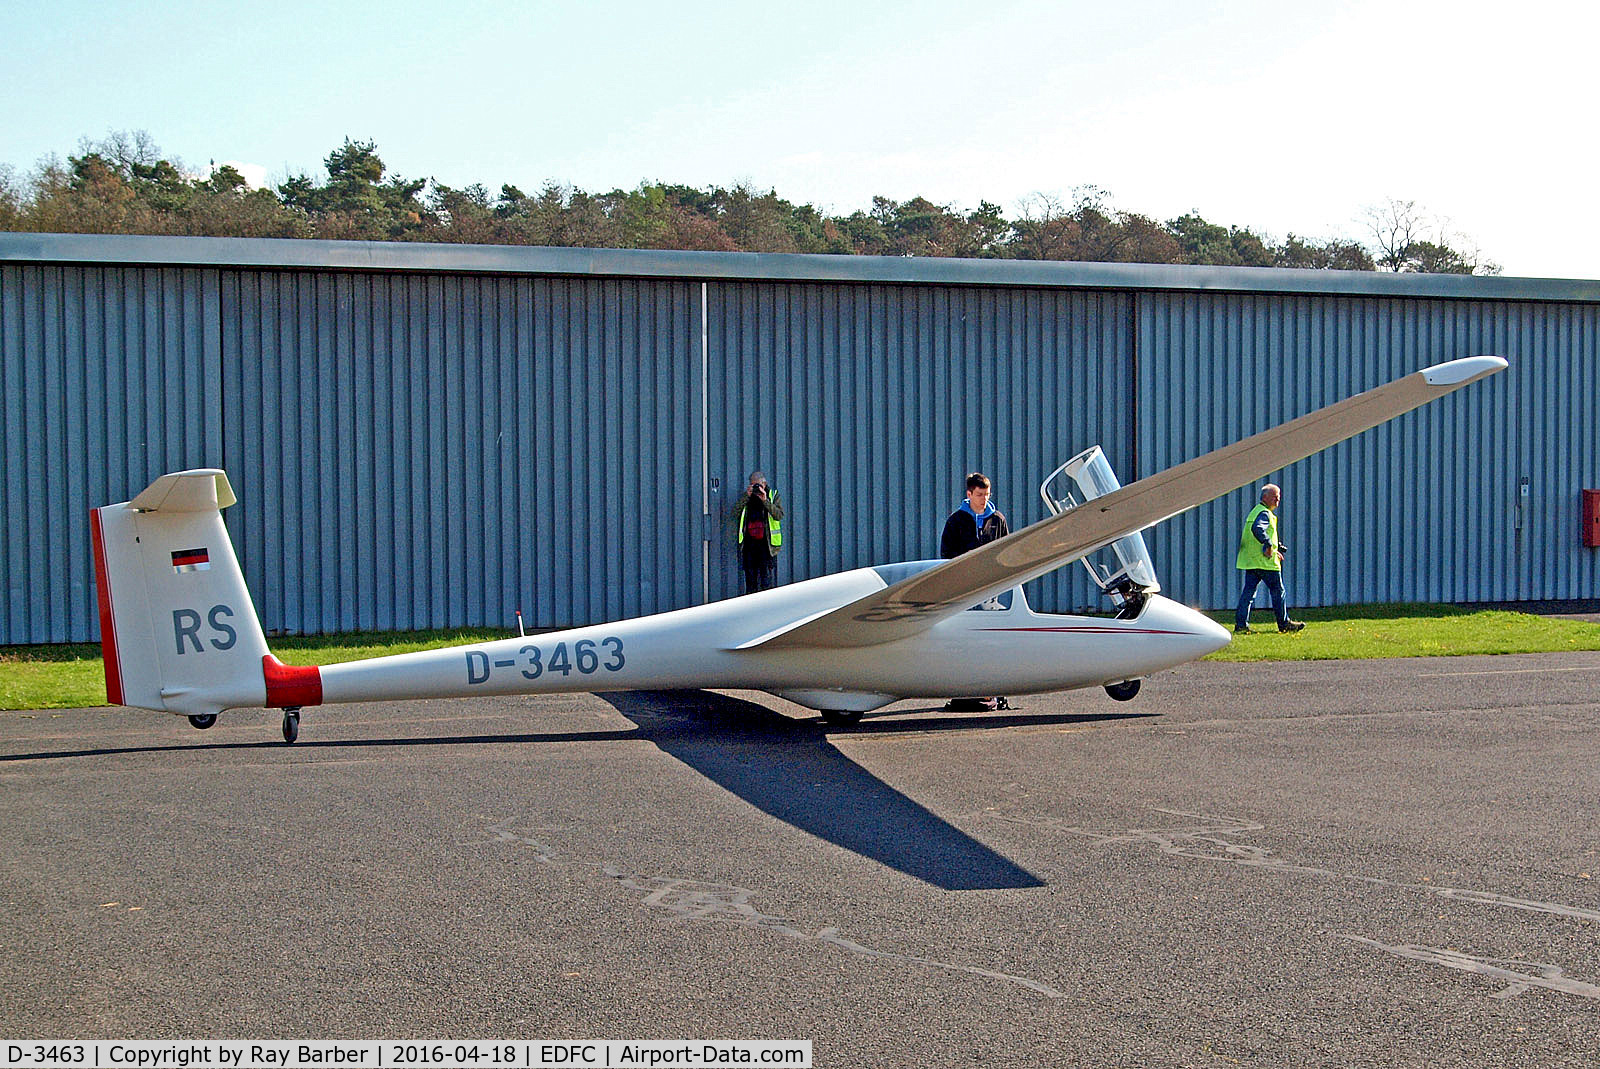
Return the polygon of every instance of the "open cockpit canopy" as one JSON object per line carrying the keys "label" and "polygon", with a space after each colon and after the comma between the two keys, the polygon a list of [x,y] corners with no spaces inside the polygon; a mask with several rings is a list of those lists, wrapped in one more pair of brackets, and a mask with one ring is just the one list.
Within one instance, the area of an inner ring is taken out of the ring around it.
{"label": "open cockpit canopy", "polygon": [[[1116,540],[1104,549],[1082,558],[1083,564],[1098,587],[1118,605],[1161,589],[1142,533],[1134,532]],[[1041,497],[1053,515],[1059,515],[1121,488],[1121,484],[1100,446],[1095,445],[1078,454],[1050,473],[1040,486]]]}

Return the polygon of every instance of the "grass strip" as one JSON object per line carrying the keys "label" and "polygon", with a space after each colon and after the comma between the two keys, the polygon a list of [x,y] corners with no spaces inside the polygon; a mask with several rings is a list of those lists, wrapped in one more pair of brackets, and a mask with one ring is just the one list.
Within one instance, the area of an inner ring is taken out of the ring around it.
{"label": "grass strip", "polygon": [[[1600,623],[1500,610],[1470,610],[1449,605],[1381,604],[1296,610],[1293,615],[1307,624],[1305,631],[1280,634],[1270,612],[1256,611],[1251,617],[1252,634],[1235,634],[1231,645],[1205,659],[1237,662],[1514,654],[1600,649]],[[1235,619],[1231,610],[1206,614],[1231,631]]]}

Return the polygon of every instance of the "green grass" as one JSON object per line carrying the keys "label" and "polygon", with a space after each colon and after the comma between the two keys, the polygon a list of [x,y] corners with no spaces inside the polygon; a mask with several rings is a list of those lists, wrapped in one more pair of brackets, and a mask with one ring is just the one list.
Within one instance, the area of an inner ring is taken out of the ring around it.
{"label": "green grass", "polygon": [[[1308,629],[1294,634],[1278,634],[1268,612],[1257,611],[1252,618],[1258,633],[1234,636],[1234,644],[1207,659],[1231,661],[1304,660],[1600,650],[1600,624],[1497,610],[1471,611],[1447,606],[1376,605],[1298,610]],[[99,645],[0,647],[0,710],[94,707],[107,704]],[[283,638],[271,640],[273,651],[287,664],[322,664],[509,637],[505,631],[446,630],[426,632]],[[1231,611],[1208,614],[1231,629]]]}
{"label": "green grass", "polygon": [[[1279,634],[1270,612],[1257,610],[1252,616],[1253,634],[1233,635],[1233,644],[1205,659],[1225,661],[1316,660],[1600,650],[1600,624],[1500,610],[1469,610],[1450,606],[1385,604],[1297,610],[1294,615],[1308,624],[1303,632]],[[1208,612],[1210,617],[1232,630],[1233,612]]]}
{"label": "green grass", "polygon": [[75,644],[54,646],[0,647],[0,710],[88,707],[107,704],[99,645]]}

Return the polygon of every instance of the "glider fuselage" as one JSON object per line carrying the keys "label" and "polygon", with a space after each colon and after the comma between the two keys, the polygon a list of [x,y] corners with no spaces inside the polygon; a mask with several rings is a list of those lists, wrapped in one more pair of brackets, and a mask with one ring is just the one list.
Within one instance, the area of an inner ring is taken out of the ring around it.
{"label": "glider fuselage", "polygon": [[876,568],[862,568],[712,604],[595,626],[322,667],[323,702],[639,689],[725,688],[766,690],[822,708],[868,709],[902,697],[953,697],[1027,693],[1083,687],[1136,678],[1203,656],[1228,644],[1228,632],[1198,612],[1156,595],[1146,599],[1142,612],[1134,619],[1040,614],[1028,608],[1019,588],[1009,592],[1008,607],[969,609],[905,639],[849,649],[735,648],[749,639],[753,620],[789,621],[832,609],[887,586]]}

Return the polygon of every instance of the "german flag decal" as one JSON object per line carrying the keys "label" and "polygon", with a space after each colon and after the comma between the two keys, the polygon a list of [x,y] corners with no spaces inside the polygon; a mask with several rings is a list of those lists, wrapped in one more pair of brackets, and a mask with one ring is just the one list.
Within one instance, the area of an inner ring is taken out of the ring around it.
{"label": "german flag decal", "polygon": [[206,570],[210,569],[208,549],[200,548],[176,551],[172,552],[172,564],[175,572],[190,572]]}

